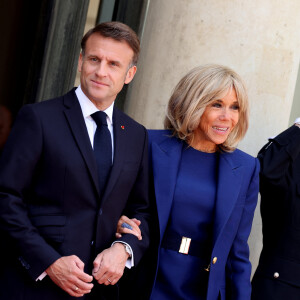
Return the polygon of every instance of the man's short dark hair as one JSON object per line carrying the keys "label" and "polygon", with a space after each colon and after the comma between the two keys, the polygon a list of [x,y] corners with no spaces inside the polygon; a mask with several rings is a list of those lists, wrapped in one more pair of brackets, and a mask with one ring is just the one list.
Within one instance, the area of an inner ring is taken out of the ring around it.
{"label": "man's short dark hair", "polygon": [[94,34],[98,34],[102,36],[107,38],[111,38],[117,41],[125,41],[130,47],[134,53],[131,64],[132,66],[137,64],[139,54],[140,50],[140,43],[139,39],[137,35],[130,27],[123,23],[119,22],[105,22],[99,24],[87,32],[82,39],[81,44],[82,53],[84,56],[86,43],[89,37]]}

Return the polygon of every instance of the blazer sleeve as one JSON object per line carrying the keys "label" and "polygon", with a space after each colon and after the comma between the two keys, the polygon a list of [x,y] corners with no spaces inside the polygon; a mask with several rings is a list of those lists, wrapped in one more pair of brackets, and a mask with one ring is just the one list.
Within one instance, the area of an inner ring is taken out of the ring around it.
{"label": "blazer sleeve", "polygon": [[250,281],[251,271],[251,264],[249,260],[249,253],[248,238],[250,234],[254,213],[257,204],[259,185],[259,161],[255,158],[255,164],[246,195],[245,202],[237,232],[230,251],[226,268],[227,282],[231,286],[227,286],[226,289],[230,294],[230,299],[235,300],[250,300],[251,296],[251,285]]}
{"label": "blazer sleeve", "polygon": [[128,243],[131,247],[133,251],[134,257],[134,265],[138,264],[146,250],[148,249],[150,241],[150,230],[149,226],[151,221],[150,220],[152,206],[149,199],[149,178],[148,155],[148,135],[146,130],[144,127],[144,132],[143,139],[144,141],[143,152],[141,156],[139,171],[133,187],[129,196],[127,204],[124,212],[123,213],[130,218],[135,218],[141,221],[140,227],[142,234],[142,239],[140,242],[134,235],[128,234],[124,234],[119,240]]}
{"label": "blazer sleeve", "polygon": [[11,243],[9,246],[11,251],[17,253],[16,257],[34,280],[51,264],[60,256],[44,239],[39,233],[37,229],[32,223],[29,216],[25,199],[30,197],[30,187],[33,181],[38,168],[39,159],[42,154],[43,144],[43,139],[42,128],[39,119],[31,105],[29,105],[22,108],[15,123],[1,157],[0,162],[0,229],[4,231],[9,237]]}

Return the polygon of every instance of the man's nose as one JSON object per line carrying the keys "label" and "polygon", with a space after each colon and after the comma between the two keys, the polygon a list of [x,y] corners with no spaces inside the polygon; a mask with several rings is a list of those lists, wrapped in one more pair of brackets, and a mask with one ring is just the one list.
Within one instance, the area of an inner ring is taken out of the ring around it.
{"label": "man's nose", "polygon": [[107,64],[105,62],[101,61],[98,65],[96,71],[97,76],[102,77],[108,76],[107,75]]}

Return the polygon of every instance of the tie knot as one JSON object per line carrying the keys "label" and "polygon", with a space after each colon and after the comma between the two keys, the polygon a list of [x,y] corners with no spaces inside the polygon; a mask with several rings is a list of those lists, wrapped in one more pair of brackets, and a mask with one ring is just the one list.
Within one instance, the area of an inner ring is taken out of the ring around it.
{"label": "tie knot", "polygon": [[96,122],[97,126],[106,125],[107,127],[107,122],[106,118],[107,116],[105,112],[102,111],[98,111],[94,113],[91,116],[94,120]]}

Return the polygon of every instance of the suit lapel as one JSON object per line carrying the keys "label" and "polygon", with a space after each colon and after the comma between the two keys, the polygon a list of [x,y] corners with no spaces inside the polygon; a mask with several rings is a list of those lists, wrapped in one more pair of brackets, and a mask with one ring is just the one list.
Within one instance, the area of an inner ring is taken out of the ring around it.
{"label": "suit lapel", "polygon": [[160,237],[162,238],[168,222],[170,212],[172,205],[178,172],[180,163],[183,144],[176,139],[167,137],[162,143],[158,144],[154,142],[152,144],[152,158],[154,181],[156,199],[157,207],[160,229]]}
{"label": "suit lapel", "polygon": [[118,109],[114,108],[113,117],[114,142],[114,159],[113,164],[103,197],[103,200],[105,200],[112,190],[117,180],[122,169],[124,158],[124,153],[125,153],[127,131],[122,128],[126,128],[126,124],[124,119],[122,115]]}
{"label": "suit lapel", "polygon": [[230,216],[238,198],[241,185],[242,181],[242,166],[235,164],[232,158],[235,153],[221,153],[220,157],[218,173],[217,192],[215,214],[214,230],[213,239],[215,244],[217,239],[221,234]]}
{"label": "suit lapel", "polygon": [[97,170],[96,163],[93,151],[90,140],[88,135],[87,130],[79,103],[74,91],[73,90],[64,96],[64,103],[66,108],[64,112],[75,140],[80,150],[91,176],[96,189],[99,195],[99,190],[97,178]]}

